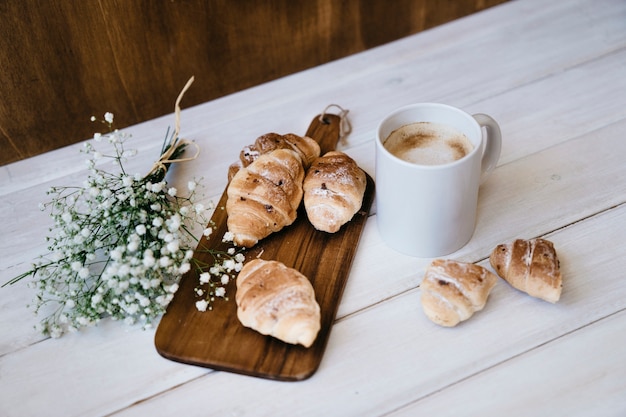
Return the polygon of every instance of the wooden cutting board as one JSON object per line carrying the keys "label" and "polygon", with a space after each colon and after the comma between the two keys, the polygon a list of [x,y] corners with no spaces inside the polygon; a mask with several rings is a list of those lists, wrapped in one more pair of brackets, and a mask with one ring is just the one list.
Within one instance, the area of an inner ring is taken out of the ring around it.
{"label": "wooden cutting board", "polygon": [[[196,296],[193,289],[198,285],[198,272],[193,269],[182,277],[179,288],[158,326],[155,337],[155,343],[158,353],[164,357],[179,362],[259,377],[287,381],[303,380],[314,374],[320,363],[325,349],[352,263],[374,196],[374,182],[368,174],[367,186],[361,210],[335,234],[316,231],[309,222],[302,205],[294,224],[262,240],[253,248],[246,250],[246,262],[256,258],[281,261],[286,265],[298,270],[311,280],[321,311],[321,329],[313,345],[309,348],[288,344],[245,327],[237,320],[235,299],[236,287],[234,279],[226,287],[228,300],[217,298],[212,311],[200,312],[195,308]],[[339,138],[340,117],[325,113],[322,120],[319,115],[313,120],[306,134],[319,142],[322,154],[335,148]],[[211,256],[202,252],[199,248],[211,248],[224,251],[229,247],[221,240],[226,230],[226,191],[224,191],[212,218],[215,225],[212,235],[200,241],[194,257],[203,262],[212,262]]]}

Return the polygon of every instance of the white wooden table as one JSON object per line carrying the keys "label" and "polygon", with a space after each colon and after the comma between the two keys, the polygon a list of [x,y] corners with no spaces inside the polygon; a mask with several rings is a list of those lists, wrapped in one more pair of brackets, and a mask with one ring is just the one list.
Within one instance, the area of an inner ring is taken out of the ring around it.
{"label": "white wooden table", "polygon": [[[353,131],[343,149],[369,173],[374,175],[374,131],[379,120],[394,108],[417,101],[445,102],[474,113],[487,112],[500,122],[504,138],[501,160],[495,172],[481,188],[477,229],[471,242],[449,257],[489,267],[487,256],[497,244],[517,238],[546,237],[554,242],[561,260],[565,289],[557,305],[533,299],[499,280],[484,310],[452,330],[431,324],[421,311],[419,285],[429,260],[403,256],[386,247],[378,235],[374,205],[365,229],[321,366],[311,378],[301,382],[276,382],[172,362],[156,354],[153,329],[145,331],[105,320],[99,327],[49,340],[32,330],[38,320],[26,306],[34,294],[24,283],[0,289],[0,416],[137,416],[154,415],[209,416],[305,415],[402,416],[427,415],[476,416],[626,416],[626,2],[622,0],[516,0],[440,27],[353,56],[191,108],[182,112],[182,136],[196,141],[203,148],[199,159],[179,166],[170,181],[186,181],[191,176],[204,176],[206,200],[217,200],[225,185],[227,167],[242,147],[267,131],[304,133],[311,119],[332,102],[349,109]],[[44,251],[49,217],[36,208],[49,186],[79,183],[86,175],[79,144],[0,168],[0,283],[22,272]],[[130,161],[138,171],[149,167],[173,114],[128,128],[143,157]]]}

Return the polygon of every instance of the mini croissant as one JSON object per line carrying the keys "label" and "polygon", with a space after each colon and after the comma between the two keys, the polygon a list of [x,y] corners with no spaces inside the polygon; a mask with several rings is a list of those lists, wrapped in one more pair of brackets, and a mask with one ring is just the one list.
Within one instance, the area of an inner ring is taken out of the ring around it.
{"label": "mini croissant", "polygon": [[526,240],[518,239],[511,243],[498,245],[493,251],[490,257],[490,263],[497,273],[513,287],[530,295],[555,304],[560,298],[562,290],[562,277],[560,271],[560,264],[552,242],[544,239],[536,239]]}
{"label": "mini croissant", "polygon": [[283,135],[275,133],[268,133],[257,138],[254,144],[244,147],[240,153],[239,161],[233,164],[229,168],[229,181],[233,177],[238,170],[249,165],[253,162],[261,155],[269,153],[277,149],[290,149],[297,153],[301,159],[305,171],[320,154],[320,146],[314,139],[304,136],[299,136],[291,133]]}
{"label": "mini croissant", "polygon": [[475,312],[483,309],[485,305],[491,290],[497,281],[497,277],[486,269],[478,265],[449,260],[435,259],[427,269],[421,285],[421,304],[426,316],[435,323],[447,327],[456,326],[459,322],[469,319]]}
{"label": "mini croissant", "polygon": [[336,151],[332,151],[316,159],[308,170],[303,183],[305,209],[309,220],[316,229],[331,233],[336,232],[355,215],[361,207],[366,186],[366,175],[358,166],[354,160],[344,153]]}
{"label": "mini croissant", "polygon": [[246,264],[239,273],[236,281],[237,287],[236,297],[237,311],[237,317],[243,325],[257,331],[262,334],[269,335],[291,344],[300,344],[306,347],[310,347],[316,338],[321,326],[321,319],[320,308],[315,299],[314,290],[309,280],[297,270],[288,267],[277,261],[268,261],[260,259],[254,259]]}
{"label": "mini croissant", "polygon": [[266,154],[259,156],[252,164],[239,170],[232,179],[227,189],[227,199],[226,208],[228,216],[227,221],[228,230],[234,235],[234,243],[240,246],[252,247],[261,239],[293,223],[296,219],[297,211],[303,196],[302,186],[304,171],[300,158],[294,151],[285,149],[278,149]]}

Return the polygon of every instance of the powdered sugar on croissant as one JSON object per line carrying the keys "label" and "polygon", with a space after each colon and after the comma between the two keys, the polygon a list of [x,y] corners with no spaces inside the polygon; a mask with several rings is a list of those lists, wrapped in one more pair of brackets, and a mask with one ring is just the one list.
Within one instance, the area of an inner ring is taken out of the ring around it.
{"label": "powdered sugar on croissant", "polygon": [[247,263],[240,272],[236,280],[237,288],[236,296],[237,312],[237,317],[244,326],[251,328],[262,334],[272,336],[291,344],[300,344],[307,347],[312,345],[321,327],[321,317],[320,308],[315,299],[314,290],[309,280],[300,272],[277,261],[268,261],[260,259],[256,259]]}
{"label": "powdered sugar on croissant", "polygon": [[313,139],[305,136],[301,136],[291,133],[283,135],[275,133],[268,133],[259,137],[255,140],[254,144],[246,146],[241,150],[239,160],[229,167],[229,180],[233,178],[237,171],[243,167],[247,167],[262,155],[269,153],[277,149],[288,149],[297,153],[301,160],[305,171],[320,154],[320,148],[318,143]]}
{"label": "powdered sugar on croissant", "polygon": [[344,153],[337,151],[331,151],[316,159],[308,170],[303,184],[304,196],[304,204],[309,221],[318,230],[332,233],[337,232],[346,223],[351,220],[361,207],[366,186],[366,175],[358,166],[354,160]]}
{"label": "powdered sugar on croissant", "polygon": [[259,156],[253,163],[237,172],[231,181],[227,189],[227,198],[226,208],[228,216],[227,223],[228,229],[234,236],[234,243],[240,246],[252,247],[260,240],[294,222],[303,196],[302,186],[304,171],[300,157],[294,151],[285,149],[278,149],[266,154]]}

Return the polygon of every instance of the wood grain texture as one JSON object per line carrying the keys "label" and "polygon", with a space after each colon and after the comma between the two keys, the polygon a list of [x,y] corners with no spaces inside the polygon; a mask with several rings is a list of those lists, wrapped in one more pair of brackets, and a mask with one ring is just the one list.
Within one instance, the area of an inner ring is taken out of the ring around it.
{"label": "wood grain texture", "polygon": [[[302,205],[295,223],[262,240],[252,248],[245,250],[246,262],[258,258],[278,261],[299,271],[311,281],[321,312],[321,328],[312,346],[308,348],[298,345],[292,345],[245,327],[239,322],[234,297],[236,286],[233,280],[227,285],[227,293],[232,295],[228,301],[217,300],[215,310],[207,312],[199,312],[195,307],[195,289],[198,285],[198,270],[192,269],[181,279],[180,287],[157,328],[155,343],[157,351],[166,358],[185,363],[265,378],[289,381],[298,381],[312,376],[321,362],[352,263],[374,196],[374,182],[369,176],[361,210],[335,234],[317,231],[310,223]],[[225,189],[212,218],[213,232],[209,238],[203,236],[194,255],[199,264],[213,264],[214,260],[207,250],[226,251],[230,245],[221,240],[227,230],[226,200],[227,194]],[[323,152],[334,149],[339,137],[340,117],[329,114],[314,118],[306,134],[318,141]]]}
{"label": "wood grain texture", "polygon": [[95,131],[90,116],[101,117],[107,110],[116,114],[116,125],[120,128],[172,112],[172,102],[190,75],[196,75],[196,86],[186,94],[186,102],[193,105],[377,46],[501,3],[507,0],[472,0],[456,1],[414,0],[384,1],[352,0],[345,2],[326,0],[299,2],[276,0],[261,2],[214,0],[186,0],[154,2],[109,0],[50,2],[31,0],[9,0],[0,2],[0,89],[4,98],[0,105],[0,166],[89,138]]}

